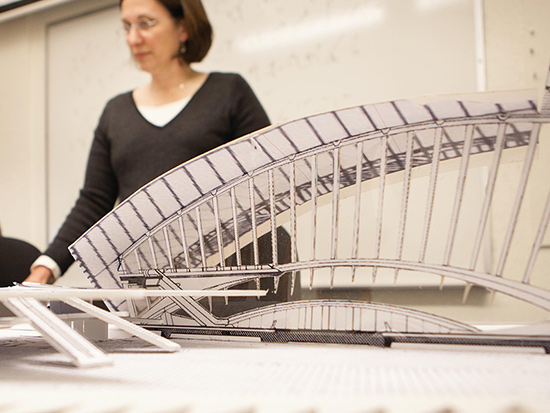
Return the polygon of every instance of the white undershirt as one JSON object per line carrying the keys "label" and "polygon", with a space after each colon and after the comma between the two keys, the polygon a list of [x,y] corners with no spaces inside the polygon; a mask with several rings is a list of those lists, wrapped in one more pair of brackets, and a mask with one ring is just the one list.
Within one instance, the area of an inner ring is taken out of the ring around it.
{"label": "white undershirt", "polygon": [[157,106],[137,105],[137,107],[142,116],[150,123],[159,127],[163,127],[175,118],[183,109],[188,103],[191,97],[187,97],[180,100],[166,104]]}

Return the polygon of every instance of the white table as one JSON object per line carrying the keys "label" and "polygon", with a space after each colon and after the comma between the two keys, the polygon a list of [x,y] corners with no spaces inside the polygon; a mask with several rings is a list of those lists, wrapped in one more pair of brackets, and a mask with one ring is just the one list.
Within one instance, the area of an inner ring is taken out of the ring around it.
{"label": "white table", "polygon": [[175,339],[183,347],[179,353],[163,353],[142,341],[131,337],[115,338],[99,343],[114,359],[114,366],[85,369],[74,368],[29,327],[22,325],[0,330],[0,412],[181,412],[443,412],[548,412],[550,408],[550,357],[537,350],[471,348],[463,351],[453,347],[400,347],[385,349],[356,345],[278,344],[241,341],[201,341],[194,339]]}

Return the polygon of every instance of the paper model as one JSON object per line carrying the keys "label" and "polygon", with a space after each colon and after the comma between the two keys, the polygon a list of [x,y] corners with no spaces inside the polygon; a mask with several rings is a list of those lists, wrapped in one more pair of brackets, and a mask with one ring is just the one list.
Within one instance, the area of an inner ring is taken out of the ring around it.
{"label": "paper model", "polygon": [[[414,271],[464,283],[466,294],[473,285],[515,298],[550,311],[550,291],[531,284],[532,271],[550,218],[550,197],[541,216],[535,217],[539,230],[533,239],[523,241],[533,246],[523,273],[507,279],[502,270],[512,255],[511,247],[542,124],[550,122],[550,100],[547,95],[539,112],[534,101],[527,99],[486,104],[480,101],[443,101],[426,104],[400,101],[355,107],[312,116],[258,131],[187,162],[147,184],[108,214],[69,248],[93,285],[99,288],[143,288],[167,290],[187,288],[218,290],[269,282],[270,294],[277,294],[284,280],[288,286],[282,302],[257,301],[224,312],[223,304],[204,297],[169,297],[139,300],[106,300],[110,310],[129,310],[133,322],[162,331],[165,336],[178,333],[192,334],[254,336],[273,341],[353,342],[387,346],[396,341],[491,344],[540,345],[550,350],[550,335],[527,336],[482,334],[476,327],[441,316],[399,306],[352,300],[301,300],[298,289],[313,285],[317,273],[328,272],[331,286],[344,274],[354,282],[368,273],[375,283],[378,272],[391,269],[399,280]],[[514,193],[513,215],[505,218],[507,229],[495,270],[484,270],[480,260],[497,178],[504,152],[523,149],[523,170]],[[441,167],[454,162],[457,166],[454,199],[448,211],[448,228],[437,228],[444,233],[444,247],[441,255],[427,254]],[[466,204],[464,190],[469,174],[469,164],[482,158],[488,170],[487,181],[475,222],[459,219]],[[409,232],[413,173],[422,169],[429,178],[422,204],[425,212],[420,231]],[[389,238],[384,230],[385,194],[390,182],[402,185],[398,213],[392,217],[396,229]],[[473,240],[467,245],[458,245],[457,234],[467,224]],[[377,196],[376,206],[366,208],[363,193],[368,189]],[[468,248],[468,262],[454,262],[453,253]],[[282,248],[288,253],[281,259]]]}
{"label": "paper model", "polygon": [[[69,305],[88,318],[95,318],[102,321],[102,326],[107,330],[107,324],[112,324],[126,332],[152,344],[165,351],[172,352],[179,351],[180,345],[170,341],[136,325],[115,314],[97,307],[85,300],[97,299],[122,298],[168,297],[201,296],[205,294],[212,296],[263,296],[266,291],[212,291],[208,292],[184,290],[163,291],[133,290],[84,289],[65,287],[59,287],[36,284],[32,286],[19,286],[0,288],[0,301],[19,318],[29,322],[54,348],[68,357],[73,365],[77,367],[96,367],[112,364],[112,360],[103,351],[88,340],[91,336],[86,327],[86,318],[80,318],[82,328],[76,328],[72,329],[67,321],[60,318],[39,301],[62,301]],[[100,339],[107,339],[109,334],[105,333]],[[21,322],[21,320],[15,319],[10,322]],[[86,337],[78,333],[83,332]]]}

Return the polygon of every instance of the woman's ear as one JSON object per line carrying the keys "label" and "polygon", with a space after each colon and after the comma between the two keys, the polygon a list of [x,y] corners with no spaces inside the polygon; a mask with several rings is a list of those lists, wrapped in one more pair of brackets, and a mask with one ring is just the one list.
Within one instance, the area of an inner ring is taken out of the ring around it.
{"label": "woman's ear", "polygon": [[185,27],[185,24],[183,20],[181,20],[178,24],[180,32],[179,41],[182,43],[186,42],[189,38],[187,31]]}

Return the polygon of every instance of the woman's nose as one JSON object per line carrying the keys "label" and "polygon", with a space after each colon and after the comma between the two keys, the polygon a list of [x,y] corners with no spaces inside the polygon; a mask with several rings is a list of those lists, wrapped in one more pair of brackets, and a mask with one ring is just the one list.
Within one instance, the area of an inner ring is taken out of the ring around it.
{"label": "woman's nose", "polygon": [[126,37],[127,42],[130,46],[131,45],[139,44],[143,39],[139,30],[133,26],[131,26],[127,32]]}

